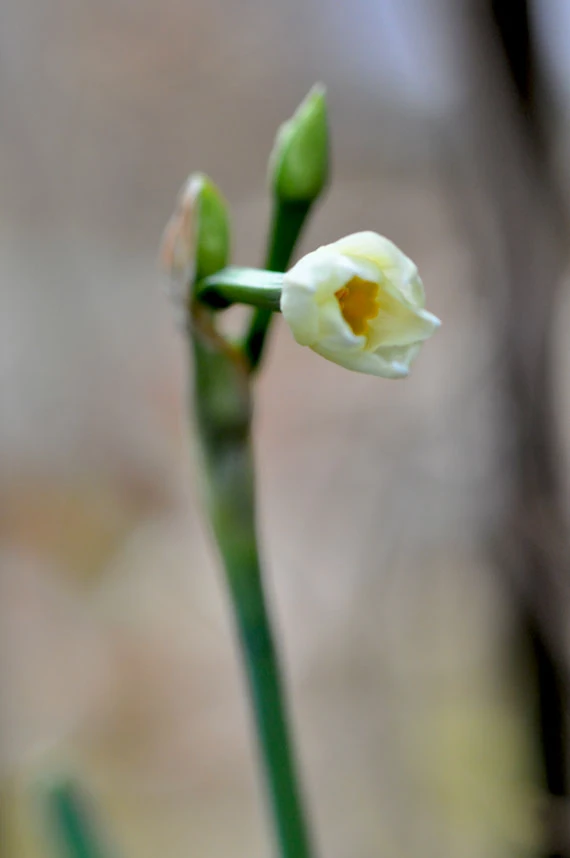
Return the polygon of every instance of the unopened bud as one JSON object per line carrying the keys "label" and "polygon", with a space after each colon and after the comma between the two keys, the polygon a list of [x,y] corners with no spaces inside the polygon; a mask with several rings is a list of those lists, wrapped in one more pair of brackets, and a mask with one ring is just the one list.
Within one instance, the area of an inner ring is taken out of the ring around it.
{"label": "unopened bud", "polygon": [[279,200],[290,202],[311,202],[317,198],[327,182],[329,167],[329,147],[325,88],[318,83],[311,90],[291,118],[282,125],[278,131],[269,164],[269,179],[271,187]]}
{"label": "unopened bud", "polygon": [[230,244],[230,231],[226,203],[214,183],[205,175],[197,173],[191,175],[179,193],[176,209],[164,232],[161,248],[161,260],[177,291],[186,297],[193,282],[216,272],[228,263]]}

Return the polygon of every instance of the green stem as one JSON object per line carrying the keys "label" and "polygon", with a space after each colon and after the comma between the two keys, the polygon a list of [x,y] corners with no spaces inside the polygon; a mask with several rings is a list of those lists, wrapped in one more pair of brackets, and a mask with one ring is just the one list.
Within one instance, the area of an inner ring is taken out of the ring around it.
{"label": "green stem", "polygon": [[258,567],[248,571],[249,591],[247,595],[247,610],[242,610],[240,593],[234,591],[233,604],[253,706],[259,744],[282,858],[310,858],[312,851],[297,780],[297,776],[288,725],[281,673]]}
{"label": "green stem", "polygon": [[250,385],[246,367],[239,355],[218,351],[203,329],[193,331],[195,370],[194,408],[201,456],[201,474],[206,507],[223,562],[249,688],[260,752],[281,858],[311,858],[312,853],[296,769],[279,664],[264,593],[256,539],[254,475],[251,435]]}
{"label": "green stem", "polygon": [[57,834],[57,838],[69,858],[103,858],[104,852],[97,837],[93,823],[83,802],[83,797],[71,783],[66,781],[50,787],[47,797],[47,804],[51,820]]}
{"label": "green stem", "polygon": [[[277,272],[284,272],[287,268],[311,207],[312,201],[286,201],[275,199],[274,204],[265,263],[265,269]],[[258,367],[261,361],[264,347],[272,317],[272,311],[262,308],[257,308],[254,313],[244,344],[244,350],[249,362],[252,372]]]}
{"label": "green stem", "polygon": [[273,271],[263,270],[230,266],[198,282],[194,294],[201,302],[215,309],[224,309],[235,303],[248,304],[266,310],[270,313],[279,311],[283,276]]}

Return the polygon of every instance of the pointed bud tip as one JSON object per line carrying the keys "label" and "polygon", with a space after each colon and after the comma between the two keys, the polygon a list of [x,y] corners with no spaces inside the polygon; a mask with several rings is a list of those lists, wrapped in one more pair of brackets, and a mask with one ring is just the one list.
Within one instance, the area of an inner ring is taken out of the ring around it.
{"label": "pointed bud tip", "polygon": [[224,267],[228,262],[230,247],[230,228],[226,201],[213,181],[204,173],[197,172],[190,175],[181,192],[182,201],[192,208],[195,225],[195,244],[194,249],[196,265],[195,278],[200,279],[210,275]]}
{"label": "pointed bud tip", "polygon": [[296,113],[300,111],[307,106],[316,107],[326,110],[326,86],[321,82],[316,82],[311,88],[297,109]]}
{"label": "pointed bud tip", "polygon": [[311,202],[319,196],[328,179],[329,145],[327,121],[326,89],[323,84],[317,83],[311,89],[298,107],[293,116],[281,126],[277,134],[269,165],[269,181],[277,197],[284,201]]}

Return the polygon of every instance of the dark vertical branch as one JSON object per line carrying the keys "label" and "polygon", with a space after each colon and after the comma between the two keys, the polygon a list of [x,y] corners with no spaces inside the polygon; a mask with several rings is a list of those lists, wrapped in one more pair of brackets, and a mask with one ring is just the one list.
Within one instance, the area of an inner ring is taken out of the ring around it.
{"label": "dark vertical branch", "polygon": [[536,55],[535,46],[532,39],[530,13],[528,0],[518,0],[514,3],[503,0],[489,0],[489,9],[496,28],[518,98],[525,114],[529,116],[532,124],[536,124],[535,110],[536,104]]}
{"label": "dark vertical branch", "polygon": [[[562,539],[564,529],[560,507],[559,466],[553,389],[551,341],[551,322],[556,282],[544,283],[537,278],[528,282],[530,292],[519,313],[542,301],[544,311],[535,315],[535,329],[529,343],[520,339],[516,309],[519,304],[518,283],[510,282],[511,340],[508,356],[507,390],[517,433],[515,449],[513,537],[520,539],[520,559],[526,566],[528,598],[520,601],[522,633],[528,637],[535,665],[538,696],[538,721],[546,787],[554,798],[566,798],[568,794],[566,708],[566,662],[564,650],[562,601],[557,597],[558,577],[568,571],[554,568],[558,561],[555,528]],[[551,185],[549,165],[537,94],[539,89],[537,56],[528,1],[490,0],[490,10],[520,113],[520,132],[534,163],[535,182],[550,203],[550,216],[556,215],[555,190]],[[566,844],[557,843],[552,835],[548,847],[551,858],[568,854]],[[518,254],[517,247],[511,247],[511,253]]]}
{"label": "dark vertical branch", "polygon": [[481,4],[473,0],[465,32],[467,38],[465,54],[470,88],[469,111],[453,131],[460,146],[467,179],[492,213],[492,246],[482,250],[501,350],[501,401],[504,406],[503,430],[508,449],[508,508],[501,526],[500,569],[516,601],[520,641],[533,658],[537,690],[537,720],[545,783],[552,803],[546,818],[544,857],[569,858],[569,845],[556,821],[559,800],[568,797],[567,742],[567,665],[564,636],[568,587],[567,541],[560,497],[560,459],[553,385],[552,322],[556,307],[557,288],[565,258],[565,219],[551,171],[544,122],[544,87],[541,79],[528,0],[489,0]]}

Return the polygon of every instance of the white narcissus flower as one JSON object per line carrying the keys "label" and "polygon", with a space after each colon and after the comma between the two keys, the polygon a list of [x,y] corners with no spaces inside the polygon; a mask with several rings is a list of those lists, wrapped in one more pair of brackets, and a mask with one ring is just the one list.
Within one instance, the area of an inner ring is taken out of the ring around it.
{"label": "white narcissus flower", "polygon": [[388,239],[372,232],[360,232],[321,247],[305,256],[284,276],[281,299],[281,310],[297,342],[309,347],[322,356],[349,369],[387,378],[402,378],[408,375],[411,363],[418,353],[424,340],[430,337],[440,325],[439,319],[424,308],[425,300],[424,289],[415,264]]}

